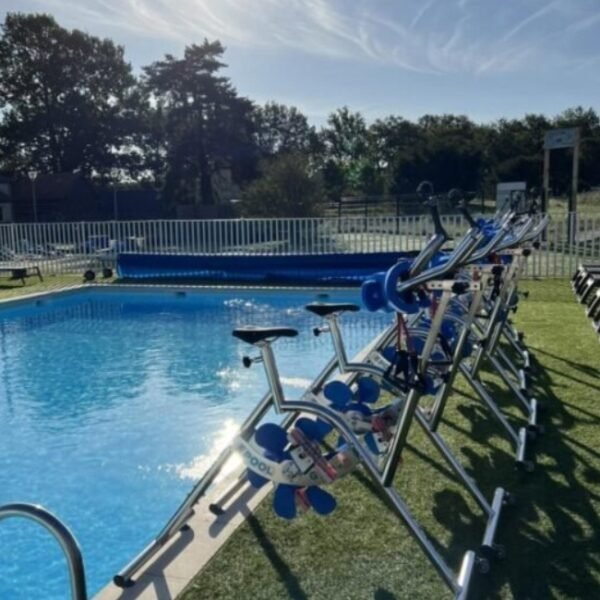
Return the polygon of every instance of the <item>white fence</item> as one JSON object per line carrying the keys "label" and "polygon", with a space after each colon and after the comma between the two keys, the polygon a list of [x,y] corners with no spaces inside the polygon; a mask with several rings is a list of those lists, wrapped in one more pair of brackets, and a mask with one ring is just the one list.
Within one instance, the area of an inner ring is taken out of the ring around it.
{"label": "white fence", "polygon": [[[0,266],[38,266],[46,274],[82,273],[86,268],[113,265],[119,252],[133,252],[163,254],[241,255],[275,255],[298,254],[397,252],[419,250],[433,230],[428,216],[406,217],[366,217],[295,219],[185,220],[12,224],[0,224]],[[568,217],[552,220],[539,250],[530,262],[529,276],[570,276],[580,261],[600,260],[600,218],[572,214],[570,222]],[[444,225],[451,236],[460,237],[468,228],[461,216],[443,216]],[[569,238],[569,221],[576,234]]]}

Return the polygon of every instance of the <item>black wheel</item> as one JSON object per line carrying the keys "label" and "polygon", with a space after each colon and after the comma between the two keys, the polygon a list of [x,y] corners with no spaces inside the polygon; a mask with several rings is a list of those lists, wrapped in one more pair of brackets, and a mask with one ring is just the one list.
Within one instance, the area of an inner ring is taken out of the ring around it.
{"label": "black wheel", "polygon": [[126,579],[119,575],[117,575],[113,577],[113,583],[118,587],[123,588],[123,589],[132,587],[135,585],[135,581],[132,579]]}
{"label": "black wheel", "polygon": [[209,505],[209,509],[211,513],[212,513],[216,516],[220,516],[225,514],[225,510],[218,505],[213,503]]}

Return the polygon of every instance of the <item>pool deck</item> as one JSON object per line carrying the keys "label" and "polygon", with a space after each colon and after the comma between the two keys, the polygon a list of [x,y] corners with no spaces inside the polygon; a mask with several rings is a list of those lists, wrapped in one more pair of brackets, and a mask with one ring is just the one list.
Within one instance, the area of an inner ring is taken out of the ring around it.
{"label": "pool deck", "polygon": [[195,513],[187,523],[188,527],[174,537],[138,575],[134,586],[123,589],[111,583],[95,596],[93,600],[171,600],[177,597],[200,570],[271,491],[271,486],[266,486],[257,491],[245,481],[229,501],[224,515],[217,517],[210,512],[209,505],[231,487],[243,469],[239,469],[215,486],[212,493],[202,498],[194,507]]}

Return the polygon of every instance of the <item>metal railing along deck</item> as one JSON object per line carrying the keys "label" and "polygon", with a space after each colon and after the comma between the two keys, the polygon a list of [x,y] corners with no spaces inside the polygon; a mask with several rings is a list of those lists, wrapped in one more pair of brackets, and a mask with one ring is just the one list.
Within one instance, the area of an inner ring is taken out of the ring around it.
{"label": "metal railing along deck", "polygon": [[[395,252],[419,250],[432,232],[428,216],[371,216],[365,217],[286,219],[173,220],[0,224],[0,263],[39,266],[44,274],[82,273],[85,269],[114,264],[118,252],[131,252],[163,254],[234,255],[268,255]],[[581,260],[600,259],[600,217],[580,214],[553,220],[550,224],[539,251],[530,263],[527,275],[539,277],[569,277]],[[445,215],[442,220],[450,235],[459,237],[468,227],[460,215]]]}

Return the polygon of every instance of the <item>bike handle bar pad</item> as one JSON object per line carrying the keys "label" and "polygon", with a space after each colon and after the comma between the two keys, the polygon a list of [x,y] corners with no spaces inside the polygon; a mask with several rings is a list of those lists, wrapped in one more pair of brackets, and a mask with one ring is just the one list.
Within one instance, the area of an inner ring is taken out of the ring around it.
{"label": "bike handle bar pad", "polygon": [[429,181],[422,181],[418,186],[416,191],[422,200],[429,208],[432,220],[434,224],[435,233],[444,237],[444,241],[450,239],[442,224],[437,203],[437,200],[434,196],[434,185]]}
{"label": "bike handle bar pad", "polygon": [[398,283],[406,267],[399,262],[386,272],[384,283],[383,292],[388,305],[400,312],[405,312],[403,307],[406,306],[407,294],[411,289],[427,281],[441,277],[452,271],[456,267],[465,262],[467,258],[481,242],[483,235],[478,229],[471,228],[449,257],[446,262],[423,272],[419,275],[403,282],[398,287]]}
{"label": "bike handle bar pad", "polygon": [[470,227],[476,227],[477,224],[471,215],[468,209],[468,203],[465,195],[463,191],[458,188],[452,188],[448,194],[448,199],[451,203],[455,204],[468,223]]}

